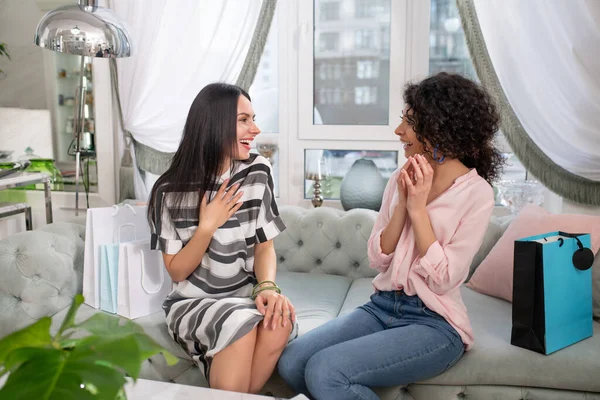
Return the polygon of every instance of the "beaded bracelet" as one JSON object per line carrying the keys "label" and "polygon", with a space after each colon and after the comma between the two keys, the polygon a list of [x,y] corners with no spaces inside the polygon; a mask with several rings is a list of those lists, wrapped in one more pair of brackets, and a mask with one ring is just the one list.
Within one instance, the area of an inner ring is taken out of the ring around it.
{"label": "beaded bracelet", "polygon": [[276,286],[269,286],[260,289],[254,293],[252,294],[251,299],[254,300],[256,299],[261,292],[269,290],[273,290],[275,291],[279,294],[281,294],[281,289]]}

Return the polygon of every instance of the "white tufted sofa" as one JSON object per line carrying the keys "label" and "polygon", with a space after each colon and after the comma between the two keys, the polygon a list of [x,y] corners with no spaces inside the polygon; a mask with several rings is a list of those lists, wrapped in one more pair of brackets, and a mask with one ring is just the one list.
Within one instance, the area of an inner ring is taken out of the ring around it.
{"label": "white tufted sofa", "polygon": [[[511,325],[511,304],[483,295],[463,287],[462,294],[469,311],[477,343],[452,369],[428,381],[403,387],[376,389],[382,399],[422,400],[435,399],[490,399],[509,400],[532,399],[600,399],[600,323],[594,323],[595,336],[548,357],[509,345]],[[372,291],[371,281],[376,272],[368,268],[366,246],[376,215],[374,211],[364,210],[343,211],[331,208],[307,209],[285,206],[280,210],[288,229],[274,240],[278,261],[278,283],[293,302],[297,310],[301,334],[353,309],[367,301]],[[45,315],[54,315],[55,330],[62,320],[72,295],[80,289],[83,242],[83,227],[71,224],[52,224],[39,231],[28,232],[0,241],[0,337]],[[167,367],[161,355],[154,357],[143,365],[142,377],[193,385],[207,385],[189,358],[168,336],[162,312],[136,320],[154,339],[180,358],[178,365]],[[510,221],[492,218],[483,244],[472,265],[472,272],[497,241]],[[275,373],[265,389],[283,397],[292,397],[293,393]],[[82,320],[98,311],[83,305],[76,320]]]}

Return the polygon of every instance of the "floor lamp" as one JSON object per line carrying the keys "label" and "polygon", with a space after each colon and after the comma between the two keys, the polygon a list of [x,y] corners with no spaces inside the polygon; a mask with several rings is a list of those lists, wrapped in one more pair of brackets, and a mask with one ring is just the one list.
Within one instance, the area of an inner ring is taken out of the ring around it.
{"label": "floor lamp", "polygon": [[76,172],[75,185],[75,215],[78,216],[79,208],[79,189],[81,150],[80,141],[83,134],[85,118],[84,114],[85,96],[84,75],[85,57],[97,57],[106,58],[129,57],[131,53],[131,37],[124,25],[110,9],[99,7],[96,0],[79,0],[79,3],[60,7],[47,13],[39,22],[36,31],[34,41],[37,46],[57,52],[81,56],[79,83],[75,97],[74,122]]}

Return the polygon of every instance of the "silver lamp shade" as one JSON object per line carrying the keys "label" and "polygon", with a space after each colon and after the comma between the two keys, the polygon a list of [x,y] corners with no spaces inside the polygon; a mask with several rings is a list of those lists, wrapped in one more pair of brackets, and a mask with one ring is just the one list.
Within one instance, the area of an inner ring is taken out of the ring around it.
{"label": "silver lamp shade", "polygon": [[80,141],[84,131],[84,108],[86,88],[84,77],[84,69],[86,57],[99,57],[106,58],[129,57],[131,53],[131,37],[124,25],[111,10],[97,6],[97,0],[79,0],[79,4],[67,5],[48,12],[39,22],[35,34],[34,41],[37,46],[61,53],[81,56],[79,78],[80,79],[75,98],[76,104],[74,108],[75,164],[76,173],[75,180],[75,213],[77,217],[79,210],[79,187],[81,159],[82,155]]}
{"label": "silver lamp shade", "polygon": [[92,57],[104,57],[108,58],[127,57],[131,55],[131,36],[126,28],[110,9],[96,6],[96,2],[81,0],[79,4],[67,5],[48,12],[39,22],[36,31],[34,41],[37,46],[62,53]]}

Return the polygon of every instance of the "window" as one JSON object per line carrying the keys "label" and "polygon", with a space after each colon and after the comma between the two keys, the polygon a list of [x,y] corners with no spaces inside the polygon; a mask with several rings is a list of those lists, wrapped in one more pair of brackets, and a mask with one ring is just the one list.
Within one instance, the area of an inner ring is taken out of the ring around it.
{"label": "window", "polygon": [[457,8],[454,0],[431,0],[430,28],[430,35],[429,39],[430,49],[430,74],[435,74],[443,71],[451,73],[458,73],[473,79],[477,79],[470,57],[469,53]]}
{"label": "window", "polygon": [[[364,126],[380,126],[386,129],[382,136],[391,136],[390,125],[390,85],[396,85],[390,75],[391,39],[392,0],[357,2],[353,0],[340,0],[336,6],[341,10],[350,10],[356,5],[357,13],[354,18],[344,18],[344,24],[332,23],[317,16],[314,21],[314,34],[312,45],[308,42],[305,47],[313,47],[304,54],[311,54],[312,72],[301,68],[300,87],[312,86],[314,96],[306,97],[306,103],[300,106],[307,110],[308,121],[301,115],[300,124],[310,125],[300,129],[300,136],[309,135],[305,138],[318,138],[324,136],[317,133],[313,126],[324,125],[345,125],[346,132],[340,135],[348,134],[347,125],[355,125],[356,132],[364,136]],[[330,2],[326,0],[314,0],[314,9],[323,12],[323,7],[329,7]],[[372,17],[368,20],[361,20],[366,13]],[[404,72],[403,67],[399,66],[398,71],[401,76]],[[399,14],[404,11],[399,7],[395,12]],[[396,50],[402,53],[403,49],[398,45]],[[396,105],[395,109],[401,109],[401,105]],[[303,59],[301,64],[309,60]],[[366,85],[365,78],[370,81]],[[403,80],[403,75],[398,80]]]}
{"label": "window", "polygon": [[356,77],[359,79],[377,79],[379,76],[379,62],[376,60],[363,60],[357,61],[356,68],[357,68],[356,73]]}
{"label": "window", "polygon": [[324,1],[320,3],[318,19],[325,21],[340,20],[340,3],[337,1]]}
{"label": "window", "polygon": [[339,41],[340,37],[338,32],[324,32],[319,35],[319,39],[318,46],[321,52],[335,52],[339,51]]}
{"label": "window", "polygon": [[375,33],[373,30],[365,29],[360,29],[355,32],[355,49],[371,49],[375,47]]}
{"label": "window", "polygon": [[355,15],[357,19],[366,19],[376,17],[381,11],[384,7],[386,2],[378,0],[355,0]]}
{"label": "window", "polygon": [[321,175],[321,188],[323,199],[340,199],[340,190],[342,181],[356,160],[363,158],[371,160],[374,162],[379,172],[385,179],[389,179],[390,175],[398,168],[398,151],[366,150],[339,150],[305,149],[305,175],[304,198],[309,199],[313,197],[314,184],[316,176]]}
{"label": "window", "polygon": [[358,105],[362,105],[375,104],[377,103],[377,87],[361,86],[355,88],[355,99],[354,103]]}

